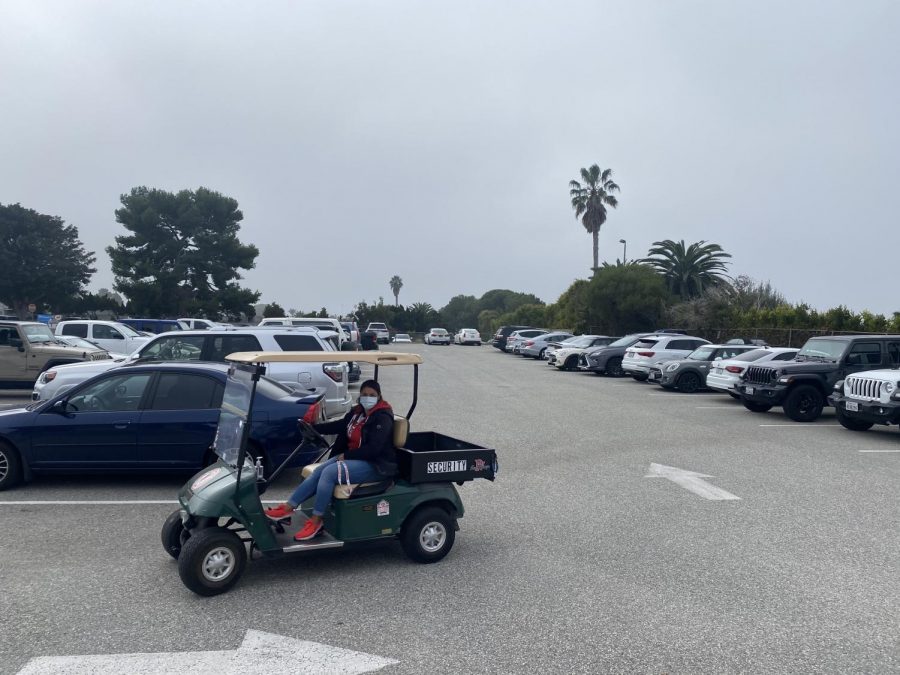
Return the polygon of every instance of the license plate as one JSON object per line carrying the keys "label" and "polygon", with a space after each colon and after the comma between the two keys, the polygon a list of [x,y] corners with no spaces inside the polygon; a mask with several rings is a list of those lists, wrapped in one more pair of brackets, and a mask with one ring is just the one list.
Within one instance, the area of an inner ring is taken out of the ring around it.
{"label": "license plate", "polygon": [[748,395],[753,395],[755,391],[754,387],[748,387],[745,387],[744,393]]}
{"label": "license plate", "polygon": [[847,411],[858,412],[859,410],[859,405],[857,402],[847,401],[845,403],[845,407]]}
{"label": "license plate", "polygon": [[718,375],[722,374],[723,370],[720,368],[717,367],[713,369],[713,372]]}

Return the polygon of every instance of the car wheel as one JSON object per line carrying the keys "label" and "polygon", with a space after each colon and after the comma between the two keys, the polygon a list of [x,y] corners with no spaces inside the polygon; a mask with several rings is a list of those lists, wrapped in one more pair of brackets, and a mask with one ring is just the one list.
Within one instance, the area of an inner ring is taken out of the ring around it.
{"label": "car wheel", "polygon": [[577,369],[578,361],[578,356],[572,356],[567,359],[564,365],[564,370],[572,371]]}
{"label": "car wheel", "polygon": [[5,490],[16,485],[21,481],[21,461],[17,450],[7,443],[0,441],[0,491]]}
{"label": "car wheel", "polygon": [[688,372],[681,375],[677,380],[675,388],[684,393],[694,393],[701,387],[700,377],[695,373]]}
{"label": "car wheel", "polygon": [[625,374],[622,370],[622,358],[618,357],[613,357],[608,360],[606,364],[606,374],[612,377],[621,377]]}
{"label": "car wheel", "polygon": [[745,408],[753,412],[760,413],[764,413],[769,411],[773,407],[770,405],[747,400],[743,400],[742,402]]}
{"label": "car wheel", "polygon": [[404,551],[409,558],[419,563],[431,563],[439,561],[449,553],[455,540],[455,525],[454,520],[444,508],[434,507],[426,507],[413,513],[403,525],[401,540]]}
{"label": "car wheel", "polygon": [[632,377],[636,380],[640,382],[644,382],[648,379],[649,375],[645,373],[633,372],[635,373],[631,373]]}
{"label": "car wheel", "polygon": [[840,424],[847,429],[854,431],[868,431],[873,425],[873,423],[854,419],[846,415],[839,407],[837,410],[837,417]]}
{"label": "car wheel", "polygon": [[812,422],[820,416],[825,403],[824,398],[819,390],[811,385],[799,385],[789,392],[782,406],[787,416],[791,419],[798,422]]}
{"label": "car wheel", "polygon": [[168,516],[163,525],[161,531],[161,540],[164,550],[174,559],[178,560],[182,547],[182,536],[185,531],[183,525],[180,511],[176,510]]}
{"label": "car wheel", "polygon": [[244,542],[232,531],[217,526],[200,530],[188,538],[182,548],[178,561],[180,577],[187,588],[201,596],[213,596],[227,591],[237,582],[245,568],[247,556]]}
{"label": "car wheel", "polygon": [[537,360],[543,360],[545,355],[546,349],[546,348],[540,350],[538,355],[534,358]]}
{"label": "car wheel", "polygon": [[741,396],[733,392],[728,392],[728,395],[734,399],[737,400],[741,400]]}

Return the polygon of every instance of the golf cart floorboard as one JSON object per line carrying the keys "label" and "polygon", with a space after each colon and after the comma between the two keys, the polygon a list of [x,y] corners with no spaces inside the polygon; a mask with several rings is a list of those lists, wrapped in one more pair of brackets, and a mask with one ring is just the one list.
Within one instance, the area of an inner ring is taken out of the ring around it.
{"label": "golf cart floorboard", "polygon": [[330,548],[338,548],[343,546],[344,542],[337,539],[323,529],[317,536],[312,539],[298,542],[293,537],[304,525],[309,518],[304,512],[296,511],[292,518],[290,524],[284,523],[284,533],[274,532],[276,540],[284,553],[289,553]]}

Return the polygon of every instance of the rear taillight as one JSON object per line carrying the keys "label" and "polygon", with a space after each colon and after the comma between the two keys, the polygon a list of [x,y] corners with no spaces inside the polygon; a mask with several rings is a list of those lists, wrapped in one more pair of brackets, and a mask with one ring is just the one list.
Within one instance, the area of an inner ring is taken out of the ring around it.
{"label": "rear taillight", "polygon": [[316,402],[309,406],[302,418],[303,421],[309,424],[315,424],[319,422],[321,417],[320,412],[320,406],[318,402]]}
{"label": "rear taillight", "polygon": [[745,369],[742,367],[730,365],[726,366],[725,370],[728,372],[738,374],[742,373]]}
{"label": "rear taillight", "polygon": [[532,346],[534,345],[534,341],[529,340],[524,343],[524,346]]}
{"label": "rear taillight", "polygon": [[323,372],[334,381],[339,383],[343,381],[343,374],[344,370],[342,365],[338,364],[323,364]]}
{"label": "rear taillight", "polygon": [[653,357],[656,353],[652,351],[641,351],[636,353],[639,354],[637,355],[644,357]]}

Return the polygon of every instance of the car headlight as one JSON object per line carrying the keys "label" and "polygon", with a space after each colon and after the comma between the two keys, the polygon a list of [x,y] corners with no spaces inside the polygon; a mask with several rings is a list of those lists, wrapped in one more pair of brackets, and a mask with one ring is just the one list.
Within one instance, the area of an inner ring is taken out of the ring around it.
{"label": "car headlight", "polygon": [[882,385],[882,391],[886,394],[891,394],[896,389],[896,385],[891,382],[884,382]]}
{"label": "car headlight", "polygon": [[668,372],[673,372],[679,368],[680,367],[680,363],[673,363],[666,366],[665,370]]}

